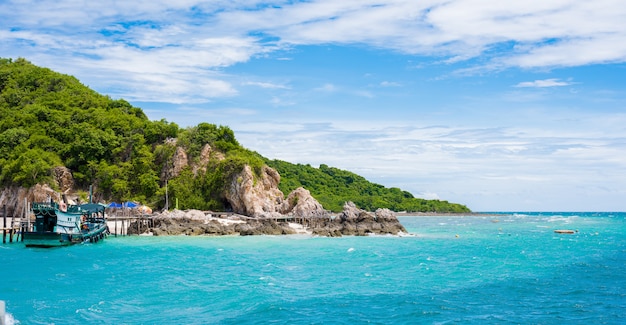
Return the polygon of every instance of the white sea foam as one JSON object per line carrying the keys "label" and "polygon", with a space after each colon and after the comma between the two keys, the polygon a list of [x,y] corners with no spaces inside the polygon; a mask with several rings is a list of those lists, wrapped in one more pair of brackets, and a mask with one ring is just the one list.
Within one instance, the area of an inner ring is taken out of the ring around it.
{"label": "white sea foam", "polygon": [[552,216],[547,219],[548,222],[560,222],[569,223],[571,222],[573,217],[557,216]]}
{"label": "white sea foam", "polygon": [[291,228],[298,234],[312,235],[312,233],[311,231],[306,229],[303,225],[296,223],[288,223],[289,227]]}
{"label": "white sea foam", "polygon": [[4,325],[11,325],[20,324],[19,321],[16,321],[13,316],[9,313],[6,313],[4,316]]}

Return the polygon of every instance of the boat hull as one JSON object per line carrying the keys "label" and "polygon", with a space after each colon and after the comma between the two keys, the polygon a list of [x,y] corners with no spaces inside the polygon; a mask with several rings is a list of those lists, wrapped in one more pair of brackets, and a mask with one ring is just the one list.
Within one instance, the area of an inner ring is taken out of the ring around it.
{"label": "boat hull", "polygon": [[53,247],[68,246],[72,244],[72,239],[69,234],[57,233],[49,232],[45,233],[29,232],[24,232],[24,243],[26,247],[43,247],[41,248]]}
{"label": "boat hull", "polygon": [[88,204],[77,206],[65,206],[62,210],[57,203],[33,203],[33,212],[36,218],[32,231],[23,233],[23,240],[26,247],[52,247],[65,246],[85,242],[96,242],[105,237],[108,233],[108,228],[106,224],[106,217],[104,211],[104,206],[96,204]]}
{"label": "boat hull", "polygon": [[98,225],[100,226],[86,233],[73,234],[54,232],[25,232],[23,238],[24,243],[26,247],[39,247],[44,248],[53,247],[68,246],[74,244],[86,242],[91,242],[95,243],[104,238],[108,235],[108,227],[105,225]]}

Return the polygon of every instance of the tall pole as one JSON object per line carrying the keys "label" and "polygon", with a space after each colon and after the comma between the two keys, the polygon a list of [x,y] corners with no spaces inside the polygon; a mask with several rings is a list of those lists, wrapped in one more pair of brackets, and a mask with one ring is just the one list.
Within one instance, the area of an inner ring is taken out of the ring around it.
{"label": "tall pole", "polygon": [[7,210],[6,205],[7,204],[3,205],[3,222],[4,220],[3,227],[3,244],[6,243],[6,237],[7,219]]}
{"label": "tall pole", "polygon": [[165,205],[165,209],[166,211],[169,210],[168,188],[168,181],[166,178],[166,195],[165,199],[166,199]]}

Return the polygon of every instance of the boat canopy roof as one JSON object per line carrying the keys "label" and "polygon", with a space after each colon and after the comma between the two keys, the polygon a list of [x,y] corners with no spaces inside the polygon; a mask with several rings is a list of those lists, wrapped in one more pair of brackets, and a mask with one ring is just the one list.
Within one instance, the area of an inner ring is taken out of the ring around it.
{"label": "boat canopy roof", "polygon": [[97,203],[89,203],[87,204],[83,204],[79,206],[81,211],[92,212],[101,212],[105,210],[106,206],[106,205],[101,204]]}

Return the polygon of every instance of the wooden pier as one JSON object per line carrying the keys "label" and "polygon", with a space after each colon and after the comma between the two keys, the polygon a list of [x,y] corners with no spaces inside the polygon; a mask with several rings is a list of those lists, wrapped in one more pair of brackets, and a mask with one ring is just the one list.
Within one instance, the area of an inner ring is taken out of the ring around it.
{"label": "wooden pier", "polygon": [[21,218],[17,218],[14,216],[8,216],[7,209],[6,205],[3,205],[2,210],[2,221],[3,219],[2,228],[2,240],[3,244],[7,244],[7,236],[8,234],[9,243],[12,243],[15,237],[16,243],[20,238],[24,239],[21,235],[23,232],[22,226],[22,222]]}
{"label": "wooden pier", "polygon": [[145,230],[154,226],[154,220],[151,214],[129,215],[119,214],[107,215],[107,224],[109,229],[110,235],[117,237],[118,236],[129,236],[129,229],[136,231],[136,234],[140,234]]}

